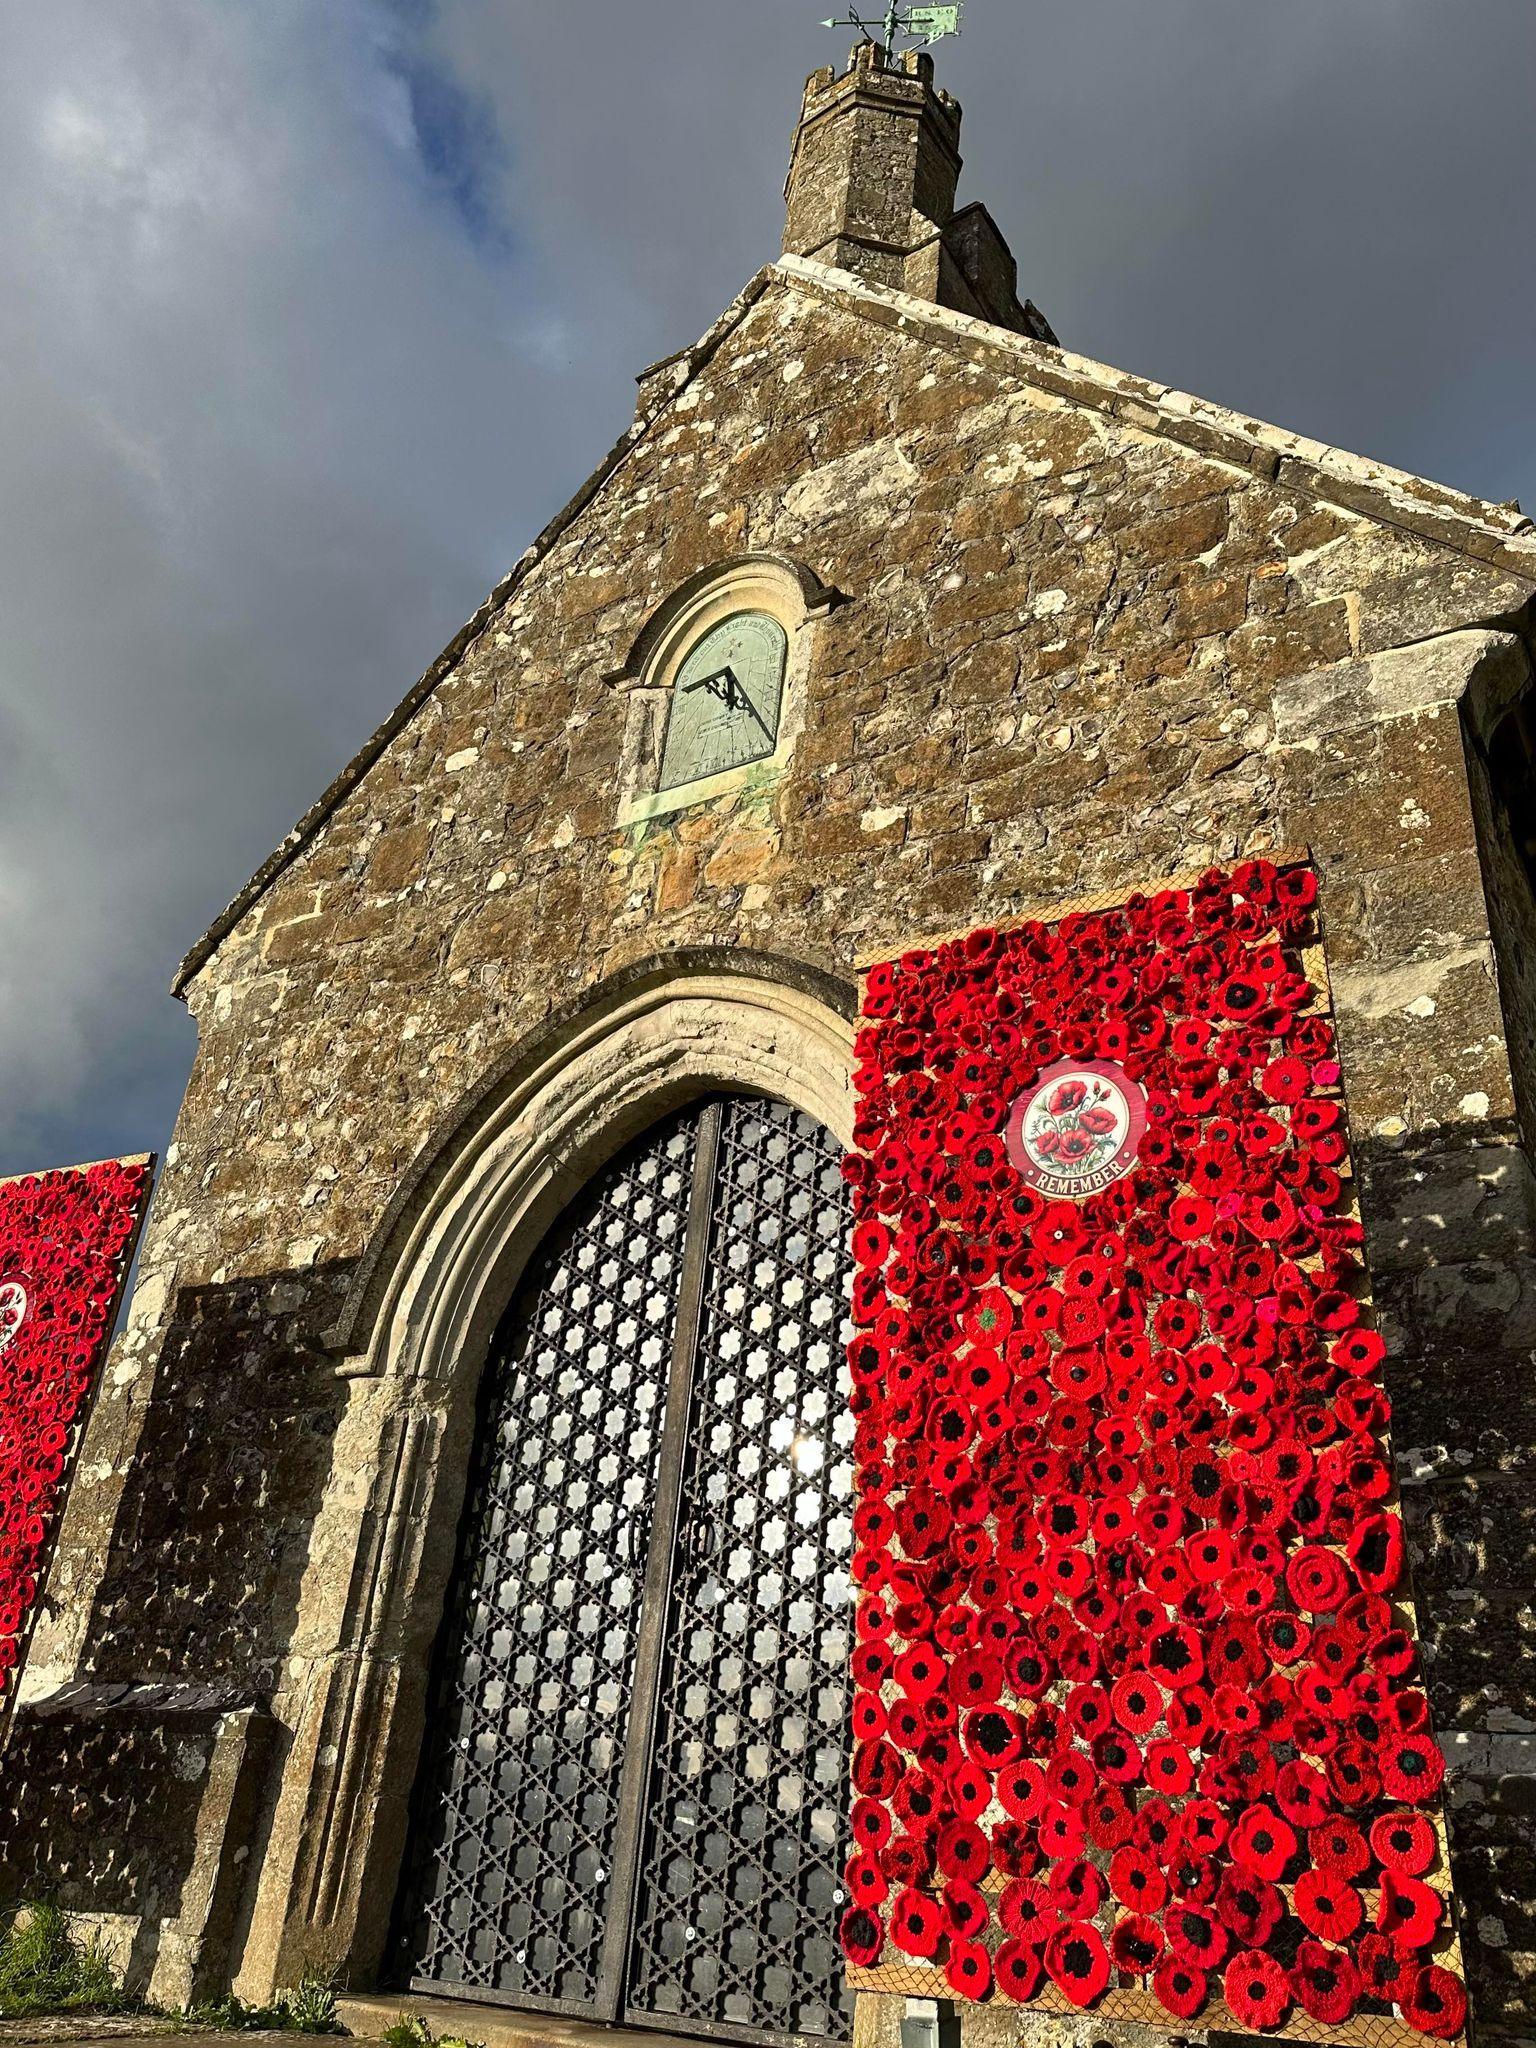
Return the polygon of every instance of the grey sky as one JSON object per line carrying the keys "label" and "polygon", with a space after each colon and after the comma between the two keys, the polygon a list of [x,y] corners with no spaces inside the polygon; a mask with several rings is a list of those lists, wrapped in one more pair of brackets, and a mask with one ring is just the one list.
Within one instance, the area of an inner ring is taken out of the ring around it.
{"label": "grey sky", "polygon": [[[698,334],[777,244],[787,145],[804,73],[848,43],[814,25],[821,0],[17,0],[0,86],[0,1173],[164,1142],[193,1048],[191,1024],[164,992],[173,964],[611,442],[631,410],[633,372]],[[970,0],[968,35],[940,63],[966,109],[964,196],[984,198],[1014,242],[1024,284],[1071,347],[1491,497],[1536,496],[1536,276],[1529,228],[1536,196],[1536,0]]]}

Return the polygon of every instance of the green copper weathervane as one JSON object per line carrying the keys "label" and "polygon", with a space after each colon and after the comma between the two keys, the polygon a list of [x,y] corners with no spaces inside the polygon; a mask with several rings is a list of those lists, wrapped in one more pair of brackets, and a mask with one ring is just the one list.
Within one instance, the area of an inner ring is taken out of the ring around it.
{"label": "green copper weathervane", "polygon": [[[881,40],[887,52],[894,53],[897,36],[904,36],[921,45],[931,45],[948,36],[960,34],[964,0],[946,5],[898,5],[896,0],[892,0],[886,10]],[[830,28],[850,26],[857,28],[870,42],[875,40],[874,28],[863,20],[853,6],[848,16],[826,20],[821,25]]]}

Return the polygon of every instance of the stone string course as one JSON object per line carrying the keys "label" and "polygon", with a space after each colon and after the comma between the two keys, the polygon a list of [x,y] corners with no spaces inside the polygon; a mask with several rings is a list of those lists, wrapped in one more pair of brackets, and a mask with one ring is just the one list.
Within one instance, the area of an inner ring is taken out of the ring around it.
{"label": "stone string course", "polygon": [[[646,378],[635,428],[187,962],[179,984],[199,1023],[200,1050],[145,1240],[138,1293],[94,1419],[27,1683],[34,1700],[64,1681],[212,1681],[269,1703],[282,1749],[306,1755],[318,1699],[357,1648],[346,1588],[370,1532],[379,1458],[339,1456],[365,1421],[431,1402],[422,1389],[339,1370],[323,1341],[396,1188],[427,1141],[511,1045],[627,963],[676,948],[755,947],[851,980],[855,961],[928,933],[1283,845],[1310,847],[1322,873],[1324,920],[1393,1385],[1436,1715],[1451,1752],[1457,1861],[1479,2022],[1488,2038],[1536,2037],[1536,1673],[1531,1614],[1536,1571],[1536,1262],[1520,1106],[1533,1104],[1536,942],[1530,897],[1469,737],[1471,708],[1522,688],[1536,553],[1528,522],[973,321],[790,258],[762,273],[701,345]],[[806,721],[792,763],[770,787],[629,831],[614,827],[624,702],[606,681],[666,594],[700,569],[759,549],[798,559],[849,600],[817,625]],[[228,1931],[228,1960],[249,1995],[300,1960],[357,1957],[345,1920],[305,1923],[255,1883]],[[80,1902],[131,1853],[109,1806],[69,1880]],[[280,1841],[272,1772],[254,1865],[297,1868],[309,1819]],[[156,1937],[124,1909],[117,1918],[151,1969]],[[161,1864],[194,1859],[167,1812]],[[407,1658],[374,1675],[385,1696],[414,1682]],[[53,1797],[40,1767],[29,1826]]]}

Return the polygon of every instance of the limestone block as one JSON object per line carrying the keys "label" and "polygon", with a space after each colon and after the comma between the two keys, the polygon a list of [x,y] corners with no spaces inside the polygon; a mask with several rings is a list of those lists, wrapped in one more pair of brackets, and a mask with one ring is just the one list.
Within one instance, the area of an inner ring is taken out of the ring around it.
{"label": "limestone block", "polygon": [[1488,671],[1480,687],[1502,688],[1506,678],[1522,680],[1528,669],[1522,644],[1509,633],[1475,631],[1444,634],[1412,645],[1288,677],[1277,685],[1274,702],[1276,732],[1281,744],[1320,739],[1343,730],[1441,706],[1457,706],[1480,671]]}

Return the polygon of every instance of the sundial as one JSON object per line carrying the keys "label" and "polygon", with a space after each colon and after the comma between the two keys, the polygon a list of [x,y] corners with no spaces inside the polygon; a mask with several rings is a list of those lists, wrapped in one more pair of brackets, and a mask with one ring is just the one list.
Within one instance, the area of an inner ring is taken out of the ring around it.
{"label": "sundial", "polygon": [[743,611],[728,616],[698,638],[679,667],[672,692],[663,746],[659,788],[667,790],[772,757],[777,745],[788,645],[783,625],[765,612]]}
{"label": "sundial", "polygon": [[[894,52],[900,37],[917,46],[929,46],[947,37],[961,34],[964,0],[954,0],[954,4],[936,5],[899,5],[893,0],[886,10],[878,38],[887,52]],[[875,25],[864,20],[851,6],[848,16],[825,19],[821,25],[828,28],[855,27],[870,41],[877,40]]]}

